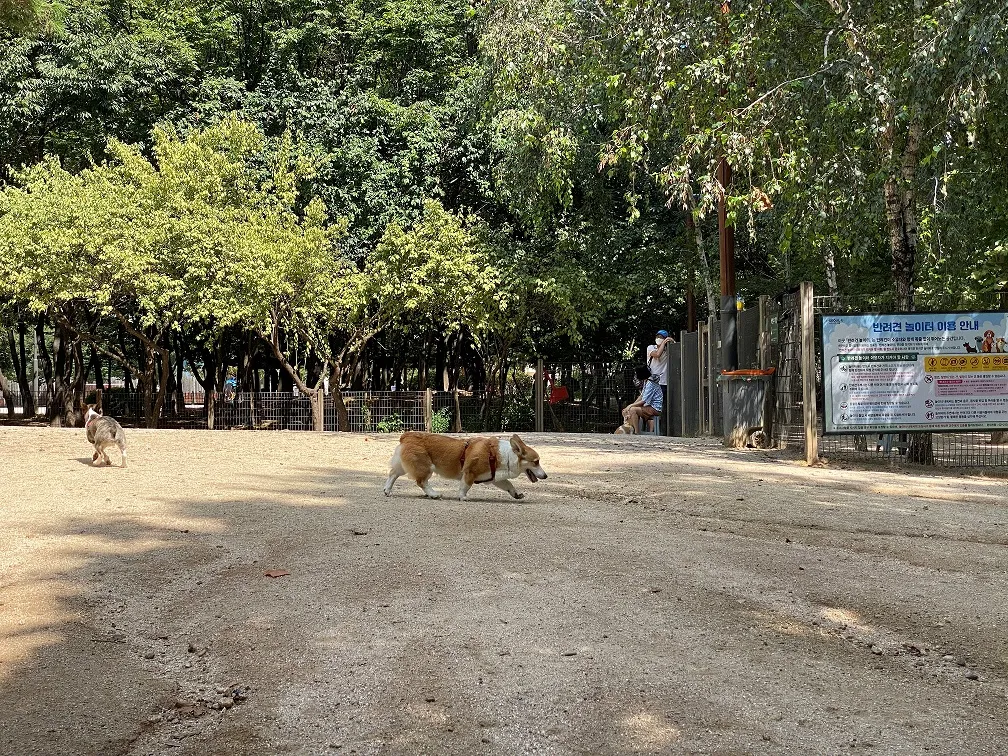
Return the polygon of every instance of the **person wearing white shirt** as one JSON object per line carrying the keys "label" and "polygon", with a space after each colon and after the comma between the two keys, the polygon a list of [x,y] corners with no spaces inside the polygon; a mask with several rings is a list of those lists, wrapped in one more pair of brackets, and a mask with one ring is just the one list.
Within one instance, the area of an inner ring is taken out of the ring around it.
{"label": "person wearing white shirt", "polygon": [[675,342],[666,330],[662,329],[657,331],[654,344],[648,346],[646,351],[647,363],[652,375],[658,377],[658,382],[662,389],[663,400],[667,402],[668,360],[668,345]]}

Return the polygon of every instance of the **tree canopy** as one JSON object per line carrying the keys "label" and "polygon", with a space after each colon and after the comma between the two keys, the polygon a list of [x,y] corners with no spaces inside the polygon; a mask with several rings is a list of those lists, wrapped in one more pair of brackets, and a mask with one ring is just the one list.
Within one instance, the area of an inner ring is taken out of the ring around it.
{"label": "tree canopy", "polygon": [[[701,315],[717,307],[716,204],[724,196],[737,229],[739,290],[744,298],[775,293],[807,278],[831,294],[876,297],[905,306],[959,308],[987,305],[1007,283],[1008,205],[1003,141],[1008,103],[1008,7],[967,0],[892,0],[888,3],[593,0],[382,0],[378,2],[307,0],[112,3],[105,0],[73,0],[57,5],[10,0],[0,6],[0,320],[7,346],[1,367],[26,381],[22,342],[40,336],[47,387],[68,397],[50,403],[67,423],[87,378],[104,363],[137,383],[151,422],[166,404],[182,363],[213,393],[231,375],[243,386],[363,386],[403,381],[411,368],[418,383],[485,388],[512,367],[540,356],[563,360],[617,360],[659,327],[684,328],[688,296],[698,291]],[[718,176],[722,159],[733,169],[727,186]]]}

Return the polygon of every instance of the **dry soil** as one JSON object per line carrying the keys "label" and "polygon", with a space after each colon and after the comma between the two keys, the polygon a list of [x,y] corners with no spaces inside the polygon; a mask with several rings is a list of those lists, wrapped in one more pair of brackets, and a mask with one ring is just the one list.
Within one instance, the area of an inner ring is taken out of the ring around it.
{"label": "dry soil", "polygon": [[809,467],[761,452],[728,451],[714,444],[615,436],[529,436],[550,476],[543,482],[514,481],[527,498],[516,502],[495,487],[476,487],[472,501],[431,500],[402,478],[389,499],[380,493],[395,438],[284,432],[128,431],[129,469],[93,467],[83,431],[0,427],[0,754],[444,754],[798,753],[959,754],[1008,753],[1008,501],[1005,480]]}

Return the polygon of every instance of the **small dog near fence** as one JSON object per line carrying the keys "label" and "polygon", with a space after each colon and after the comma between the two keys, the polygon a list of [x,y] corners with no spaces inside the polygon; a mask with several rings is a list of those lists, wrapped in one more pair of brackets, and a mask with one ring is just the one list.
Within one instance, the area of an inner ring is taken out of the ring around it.
{"label": "small dog near fence", "polygon": [[93,463],[101,457],[106,465],[111,466],[111,460],[107,453],[107,449],[115,445],[120,449],[122,467],[127,468],[127,458],[125,436],[122,426],[114,419],[103,415],[92,405],[85,405],[86,410],[85,423],[85,429],[88,442],[94,446]]}
{"label": "small dog near fence", "polygon": [[388,497],[397,478],[404,475],[415,481],[429,498],[438,499],[441,494],[430,486],[430,478],[434,472],[447,479],[460,481],[459,500],[466,500],[468,492],[474,483],[492,483],[516,499],[522,499],[524,495],[516,490],[509,479],[525,474],[532,483],[548,478],[540,463],[539,454],[514,434],[509,439],[480,437],[465,440],[439,434],[419,432],[408,432],[403,434],[390,462],[390,473],[383,490]]}

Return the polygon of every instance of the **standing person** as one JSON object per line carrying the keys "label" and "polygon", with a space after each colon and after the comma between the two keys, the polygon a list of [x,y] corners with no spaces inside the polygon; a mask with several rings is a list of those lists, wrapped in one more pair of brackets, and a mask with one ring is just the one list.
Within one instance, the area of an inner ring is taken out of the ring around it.
{"label": "standing person", "polygon": [[663,405],[663,400],[661,391],[657,381],[657,376],[652,375],[649,367],[643,365],[636,368],[635,375],[641,387],[641,394],[637,400],[625,408],[622,413],[625,421],[633,426],[634,432],[640,434],[643,424],[660,415]]}
{"label": "standing person", "polygon": [[658,377],[658,382],[661,388],[663,400],[667,402],[668,360],[668,346],[675,341],[666,330],[662,329],[657,331],[654,345],[649,345],[646,350],[647,358],[647,363],[652,375]]}

